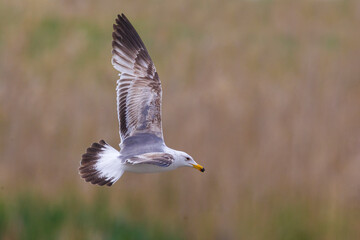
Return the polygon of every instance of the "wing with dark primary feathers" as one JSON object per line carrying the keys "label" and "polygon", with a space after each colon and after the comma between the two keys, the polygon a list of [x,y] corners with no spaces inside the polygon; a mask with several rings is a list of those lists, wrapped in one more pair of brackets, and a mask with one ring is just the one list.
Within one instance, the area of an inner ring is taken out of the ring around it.
{"label": "wing with dark primary feathers", "polygon": [[144,44],[134,28],[124,14],[118,16],[114,25],[112,48],[112,63],[115,69],[120,72],[120,78],[117,82],[117,107],[119,124],[121,141],[122,143],[126,138],[143,133],[150,133],[162,139],[163,139],[161,120],[161,102],[162,94],[161,83],[153,63]]}

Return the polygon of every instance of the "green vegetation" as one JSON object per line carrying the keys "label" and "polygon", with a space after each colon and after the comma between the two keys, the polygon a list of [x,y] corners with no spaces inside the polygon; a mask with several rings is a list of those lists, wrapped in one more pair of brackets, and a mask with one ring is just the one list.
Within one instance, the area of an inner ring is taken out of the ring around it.
{"label": "green vegetation", "polygon": [[147,223],[144,221],[129,221],[124,211],[114,211],[110,209],[109,203],[105,197],[100,195],[92,202],[87,204],[81,201],[79,198],[72,196],[53,201],[31,194],[23,194],[11,200],[0,199],[0,239],[31,239],[38,240],[42,239],[46,240],[57,239],[108,239],[182,239],[179,234],[173,233],[163,228],[154,221]]}
{"label": "green vegetation", "polygon": [[29,45],[28,49],[30,57],[33,57],[39,55],[44,51],[48,51],[57,46],[62,37],[61,35],[64,30],[60,19],[53,17],[47,17],[42,19],[40,23],[36,26],[34,28],[29,37]]}
{"label": "green vegetation", "polygon": [[[151,221],[132,216],[145,206],[137,205],[137,209],[131,209],[132,202],[116,209],[112,209],[108,194],[101,191],[90,201],[84,201],[80,195],[67,193],[59,199],[51,199],[28,193],[24,193],[12,198],[0,198],[0,239],[16,239],[23,240],[32,239],[36,240],[41,239],[47,240],[56,239],[83,240],[92,239],[165,239],[186,239],[181,230],[181,221],[176,230],[168,230],[169,223],[165,223],[166,212],[162,213],[165,218],[160,215],[153,217]],[[316,240],[328,235],[335,239],[352,239],[356,234],[356,216],[352,216],[351,212],[338,213],[335,219],[331,220],[326,214],[320,214],[326,207],[308,202],[296,201],[275,201],[270,197],[266,197],[267,201],[257,204],[257,209],[249,209],[250,203],[243,200],[238,216],[242,217],[235,223],[238,234],[235,236],[248,239],[289,240]],[[212,218],[203,218],[203,227],[200,231],[206,230],[212,233],[213,229],[205,224]],[[229,237],[227,233],[223,233],[221,237]],[[206,234],[202,238],[214,237]],[[314,210],[313,206],[320,206]],[[348,221],[342,221],[345,217]]]}

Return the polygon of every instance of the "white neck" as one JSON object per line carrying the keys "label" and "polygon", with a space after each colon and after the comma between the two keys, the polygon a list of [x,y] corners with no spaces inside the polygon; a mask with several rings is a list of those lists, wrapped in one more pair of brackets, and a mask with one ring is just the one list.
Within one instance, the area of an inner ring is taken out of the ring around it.
{"label": "white neck", "polygon": [[178,167],[183,166],[182,161],[182,160],[184,156],[184,152],[176,150],[173,149],[166,146],[166,148],[164,150],[165,152],[170,154],[173,155],[174,159],[174,166]]}

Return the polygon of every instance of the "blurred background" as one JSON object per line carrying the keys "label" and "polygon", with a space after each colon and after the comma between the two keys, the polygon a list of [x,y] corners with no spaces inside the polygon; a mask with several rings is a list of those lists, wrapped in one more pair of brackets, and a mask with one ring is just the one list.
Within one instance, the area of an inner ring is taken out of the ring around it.
{"label": "blurred background", "polygon": [[[31,0],[0,0],[0,239],[260,239],[360,239],[360,2],[355,0],[282,1],[261,0],[243,1],[204,0],[162,1]],[[163,127],[167,146],[188,152],[207,170],[204,174],[188,169],[158,174],[125,174],[112,188],[93,186],[79,178],[78,169],[81,156],[89,145],[103,138],[116,148],[119,143],[115,89],[117,74],[110,64],[112,25],[117,14],[124,12],[142,37],[157,68],[163,87]]]}

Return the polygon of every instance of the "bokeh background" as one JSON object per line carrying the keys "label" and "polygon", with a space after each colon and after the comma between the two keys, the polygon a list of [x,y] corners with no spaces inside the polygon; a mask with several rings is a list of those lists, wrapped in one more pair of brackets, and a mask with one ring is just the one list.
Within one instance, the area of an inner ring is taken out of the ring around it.
{"label": "bokeh background", "polygon": [[[360,239],[360,2],[356,0],[282,1],[260,0],[256,1],[192,0],[173,1],[63,0],[0,0],[0,239],[251,239]],[[81,156],[91,143],[104,139],[116,148],[119,142],[115,90],[117,73],[110,64],[112,25],[117,14],[124,12],[142,37],[158,70],[163,85],[163,126],[167,145],[190,153],[207,171],[203,174],[190,168],[159,174],[126,174],[111,188],[94,186],[79,179],[78,169]]]}

